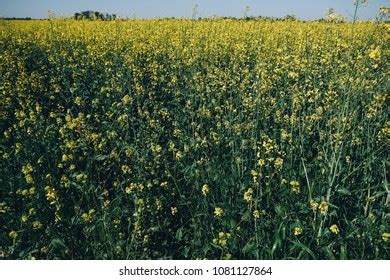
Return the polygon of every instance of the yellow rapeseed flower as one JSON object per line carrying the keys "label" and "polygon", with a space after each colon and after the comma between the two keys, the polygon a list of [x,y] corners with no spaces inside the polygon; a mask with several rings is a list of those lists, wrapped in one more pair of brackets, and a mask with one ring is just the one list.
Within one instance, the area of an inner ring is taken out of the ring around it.
{"label": "yellow rapeseed flower", "polygon": [[181,151],[177,151],[175,155],[176,160],[181,160],[179,159],[183,158],[183,153]]}
{"label": "yellow rapeseed flower", "polygon": [[279,157],[275,159],[274,164],[275,168],[279,170],[280,169],[281,169],[283,165],[283,161],[284,162],[282,158]]}
{"label": "yellow rapeseed flower", "polygon": [[294,235],[297,236],[302,235],[303,231],[304,230],[300,227],[295,227],[294,230]]}
{"label": "yellow rapeseed flower", "polygon": [[300,185],[298,181],[294,180],[292,181],[290,181],[290,186],[293,192],[298,193],[300,192]]}
{"label": "yellow rapeseed flower", "polygon": [[36,220],[32,223],[33,229],[41,229],[43,227],[42,223],[38,220]]}
{"label": "yellow rapeseed flower", "polygon": [[314,201],[316,200],[311,200],[310,203],[310,208],[314,210],[316,210],[319,206],[318,202]]}
{"label": "yellow rapeseed flower", "polygon": [[24,224],[28,219],[28,216],[26,215],[22,215],[21,220]]}
{"label": "yellow rapeseed flower", "polygon": [[29,215],[31,216],[36,214],[36,209],[34,208],[30,208],[29,211]]}
{"label": "yellow rapeseed flower", "polygon": [[131,97],[129,95],[125,95],[122,99],[123,104],[126,105],[131,101]]}
{"label": "yellow rapeseed flower", "polygon": [[251,174],[254,182],[256,183],[259,175],[257,171],[253,170],[251,170]]}
{"label": "yellow rapeseed flower", "polygon": [[15,146],[15,152],[17,153],[21,150],[22,146],[20,143],[16,143]]}
{"label": "yellow rapeseed flower", "polygon": [[205,183],[202,187],[202,193],[204,196],[208,196],[207,195],[209,192],[209,186],[206,184]]}
{"label": "yellow rapeseed flower", "polygon": [[83,213],[81,216],[81,217],[84,222],[88,222],[90,219],[89,215],[87,214],[89,213]]}
{"label": "yellow rapeseed flower", "polygon": [[253,190],[254,189],[250,188],[244,193],[244,200],[248,203],[252,201],[253,199]]}
{"label": "yellow rapeseed flower", "polygon": [[171,207],[171,211],[172,215],[176,215],[178,211],[177,207]]}
{"label": "yellow rapeseed flower", "polygon": [[324,215],[327,213],[329,205],[328,207],[328,205],[326,201],[321,201],[320,206],[319,204],[318,208],[323,216]]}
{"label": "yellow rapeseed flower", "polygon": [[82,214],[81,217],[83,221],[87,223],[90,222],[93,216],[96,211],[94,209],[90,209],[89,211]]}
{"label": "yellow rapeseed flower", "polygon": [[75,103],[77,106],[81,106],[82,102],[82,101],[81,97],[77,96],[75,99]]}
{"label": "yellow rapeseed flower", "polygon": [[228,239],[232,238],[231,237],[231,234],[227,232],[228,233],[223,232],[219,232],[218,235],[218,237],[213,239],[212,242],[215,244],[222,246],[226,246],[228,241]]}
{"label": "yellow rapeseed flower", "polygon": [[334,225],[331,225],[329,229],[330,229],[331,232],[335,234],[339,234],[340,230],[338,226],[336,224],[332,224]]}
{"label": "yellow rapeseed flower", "polygon": [[12,232],[8,232],[10,233],[8,234],[10,238],[15,240],[17,238],[18,234],[16,231],[10,231]]}
{"label": "yellow rapeseed flower", "polygon": [[374,60],[379,60],[381,57],[381,52],[379,48],[377,47],[369,53],[369,57]]}
{"label": "yellow rapeseed flower", "polygon": [[36,191],[35,187],[32,187],[28,189],[29,195],[31,196],[35,194],[36,192]]}
{"label": "yellow rapeseed flower", "polygon": [[223,209],[219,207],[216,207],[214,210],[214,216],[218,218],[222,217],[223,213]]}

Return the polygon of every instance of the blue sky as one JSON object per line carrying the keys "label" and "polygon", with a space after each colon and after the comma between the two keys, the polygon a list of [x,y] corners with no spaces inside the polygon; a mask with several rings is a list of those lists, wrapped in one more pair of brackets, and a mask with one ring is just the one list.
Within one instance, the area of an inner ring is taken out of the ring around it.
{"label": "blue sky", "polygon": [[[353,0],[239,0],[144,0],[140,1],[134,0],[69,0],[65,1],[53,0],[0,0],[0,16],[5,17],[21,17],[46,18],[50,9],[56,16],[68,16],[80,11],[87,10],[99,11],[105,13],[114,13],[124,18],[136,16],[138,18],[171,17],[191,17],[194,5],[198,5],[198,15],[203,17],[215,15],[222,16],[233,16],[240,17],[244,15],[245,7],[249,5],[250,9],[247,15],[254,15],[273,16],[280,17],[289,14],[293,14],[302,19],[317,19],[322,17],[327,9],[332,7],[338,12],[346,17],[353,12]],[[375,18],[380,6],[390,6],[390,0],[369,0],[368,6],[362,8],[359,12],[359,18],[364,19]]]}

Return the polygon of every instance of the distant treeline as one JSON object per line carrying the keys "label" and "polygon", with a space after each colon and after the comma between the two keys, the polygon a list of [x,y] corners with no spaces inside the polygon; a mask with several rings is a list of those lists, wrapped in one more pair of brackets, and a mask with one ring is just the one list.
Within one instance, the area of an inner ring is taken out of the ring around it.
{"label": "distant treeline", "polygon": [[[320,22],[329,22],[340,23],[345,22],[348,20],[339,14],[333,9],[329,9],[324,18],[319,19],[315,20],[303,20],[298,18],[294,15],[287,15],[283,17],[257,16],[245,16],[241,17],[227,16],[216,16],[216,15],[208,17],[192,17],[192,21],[193,20],[203,21],[224,19],[225,20],[252,21],[260,20],[273,21],[294,21],[305,22],[309,21]],[[83,11],[74,14],[73,16],[62,18],[64,19],[89,20],[100,20],[105,21],[116,20],[120,19],[121,20],[135,19],[135,16],[131,18],[120,18],[115,14],[102,13],[97,11]],[[380,16],[379,20],[386,22],[389,22],[389,18],[390,8],[381,8],[380,12]],[[20,18],[16,17],[0,17],[0,19],[7,20],[32,20],[31,17]],[[156,20],[188,20],[188,18],[166,17],[160,18],[153,18]],[[53,14],[49,15],[49,19],[56,18]]]}
{"label": "distant treeline", "polygon": [[[219,16],[205,17],[191,18],[194,20],[201,20],[220,19],[243,20],[263,20],[265,19],[278,21],[283,20],[298,20],[298,18],[294,15],[287,15],[281,18],[274,17],[256,16],[234,17],[226,17]],[[93,20],[113,20],[117,19],[117,15],[115,14],[110,14],[106,13],[106,14],[96,11],[82,11],[84,12],[76,13],[74,14],[74,18],[78,20],[84,19]],[[186,18],[166,17],[164,18],[159,18],[162,19],[184,19]]]}
{"label": "distant treeline", "polygon": [[117,18],[116,14],[107,14],[109,13],[104,14],[100,12],[96,11],[82,11],[82,12],[74,14],[74,18],[77,20],[87,19],[90,20],[113,20],[117,19]]}
{"label": "distant treeline", "polygon": [[30,17],[21,18],[13,17],[0,17],[0,19],[7,20],[32,20],[32,18]]}
{"label": "distant treeline", "polygon": [[[261,20],[284,21],[288,20],[291,21],[301,21],[294,15],[287,15],[280,18],[275,17],[259,16],[252,16],[238,17],[228,16],[230,17],[224,16],[219,16],[203,17],[191,18],[194,20],[210,20],[219,19],[242,20]],[[79,13],[75,13],[73,18],[77,20],[113,20],[120,19],[114,14],[104,14],[100,12],[94,11],[84,11]],[[165,20],[169,19],[176,20],[184,19],[182,20],[188,20],[188,18],[166,17],[161,18],[156,18],[158,19]],[[125,19],[122,18],[122,20],[127,20]]]}

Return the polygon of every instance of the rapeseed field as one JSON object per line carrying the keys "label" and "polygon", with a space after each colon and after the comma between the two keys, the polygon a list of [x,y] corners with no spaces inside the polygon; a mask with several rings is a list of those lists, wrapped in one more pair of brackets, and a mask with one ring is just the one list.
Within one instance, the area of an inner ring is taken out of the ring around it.
{"label": "rapeseed field", "polygon": [[389,109],[389,76],[390,24],[365,22],[345,23],[221,19],[187,20],[142,20],[86,21],[51,19],[40,21],[0,21],[0,258],[9,259],[389,259],[390,232],[389,153],[390,130]]}

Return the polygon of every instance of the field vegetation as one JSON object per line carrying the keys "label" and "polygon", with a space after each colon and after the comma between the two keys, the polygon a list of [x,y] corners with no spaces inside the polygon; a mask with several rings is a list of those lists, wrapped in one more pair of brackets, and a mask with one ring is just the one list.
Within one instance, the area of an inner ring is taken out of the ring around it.
{"label": "field vegetation", "polygon": [[390,199],[388,180],[390,127],[389,112],[389,25],[385,23],[356,22],[352,23],[217,19],[211,20],[128,20],[96,21],[52,19],[43,21],[0,21],[0,258],[13,259],[337,259],[389,259]]}

